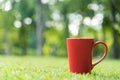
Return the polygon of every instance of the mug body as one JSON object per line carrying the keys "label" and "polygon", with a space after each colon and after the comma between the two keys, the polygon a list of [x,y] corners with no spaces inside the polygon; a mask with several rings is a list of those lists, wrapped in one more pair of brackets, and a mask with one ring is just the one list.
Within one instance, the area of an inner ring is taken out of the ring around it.
{"label": "mug body", "polygon": [[67,48],[68,56],[69,64],[70,72],[77,73],[89,73],[91,71],[92,65],[92,50],[94,43],[94,39],[92,38],[67,38]]}

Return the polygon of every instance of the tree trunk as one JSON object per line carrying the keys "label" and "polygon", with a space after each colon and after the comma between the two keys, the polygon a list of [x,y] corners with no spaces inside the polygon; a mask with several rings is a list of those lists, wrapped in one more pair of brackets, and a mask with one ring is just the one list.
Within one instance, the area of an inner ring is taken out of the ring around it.
{"label": "tree trunk", "polygon": [[36,39],[37,43],[36,41],[37,49],[37,55],[42,55],[43,50],[42,52],[42,50],[44,42],[43,32],[44,32],[46,27],[45,26],[45,16],[46,14],[44,10],[45,10],[44,7],[44,6],[41,2],[41,0],[37,0],[37,4],[36,15],[37,16],[36,23],[36,35],[37,41]]}
{"label": "tree trunk", "polygon": [[28,43],[27,38],[28,40],[27,36],[27,32],[25,28],[26,27],[22,25],[21,29],[20,27],[19,35],[20,45],[22,52],[21,51],[22,55],[27,55],[27,45]]}
{"label": "tree trunk", "polygon": [[[65,52],[65,56],[67,56],[66,52],[67,53],[66,49],[67,51],[66,46],[66,38],[69,38],[69,21],[67,17],[67,10],[68,9],[64,8],[63,13],[62,13],[64,17],[64,27],[65,25],[63,36],[62,42],[63,46],[62,44],[63,49]],[[63,55],[64,57],[64,54]]]}
{"label": "tree trunk", "polygon": [[[21,55],[27,55],[28,53],[27,54],[28,44],[28,30],[27,32],[28,28],[25,26],[28,26],[24,23],[24,19],[29,16],[30,17],[28,13],[29,13],[29,12],[28,8],[29,9],[28,5],[27,0],[21,0],[18,5],[18,12],[21,16],[21,17],[17,19],[21,20],[22,24],[22,25],[19,30],[19,46],[21,50]],[[26,8],[25,9],[25,7],[26,7]]]}
{"label": "tree trunk", "polygon": [[69,22],[67,17],[67,13],[64,13],[64,18],[65,28],[64,35],[65,33],[65,38],[69,38],[69,25],[68,27]]}
{"label": "tree trunk", "polygon": [[3,35],[4,43],[3,41],[4,45],[4,54],[6,55],[10,55],[10,46],[8,38],[8,26],[7,13],[4,13],[4,17],[3,28],[4,34]]}
{"label": "tree trunk", "polygon": [[112,49],[113,53],[112,51],[112,57],[117,59],[120,58],[120,36],[118,32],[115,27],[115,26],[117,22],[115,15],[116,15],[116,8],[114,0],[110,0],[111,14],[112,14],[111,18],[112,16],[112,25],[113,39],[113,51]]}

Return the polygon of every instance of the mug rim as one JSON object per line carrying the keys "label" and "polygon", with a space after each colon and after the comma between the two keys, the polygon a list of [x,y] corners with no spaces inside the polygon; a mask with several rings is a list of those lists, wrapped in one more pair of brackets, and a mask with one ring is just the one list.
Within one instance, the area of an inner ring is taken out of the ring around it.
{"label": "mug rim", "polygon": [[74,40],[72,39],[77,40],[94,40],[94,38],[67,38],[65,39],[69,39]]}

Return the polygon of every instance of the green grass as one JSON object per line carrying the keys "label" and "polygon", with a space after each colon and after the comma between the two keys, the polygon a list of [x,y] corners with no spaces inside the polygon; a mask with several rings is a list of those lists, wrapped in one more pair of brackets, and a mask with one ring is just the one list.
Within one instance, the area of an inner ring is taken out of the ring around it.
{"label": "green grass", "polygon": [[14,56],[10,57],[0,56],[0,80],[120,80],[120,60],[111,60],[107,59],[103,61],[99,64],[92,70],[91,74],[89,74],[83,75],[70,73],[69,70],[67,59],[68,58],[62,58],[44,57],[12,57]]}

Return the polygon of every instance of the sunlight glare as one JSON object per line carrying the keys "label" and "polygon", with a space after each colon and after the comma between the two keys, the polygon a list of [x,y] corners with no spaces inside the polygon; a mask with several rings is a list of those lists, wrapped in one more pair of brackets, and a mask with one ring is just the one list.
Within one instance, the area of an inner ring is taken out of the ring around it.
{"label": "sunlight glare", "polygon": [[74,36],[78,35],[78,28],[79,30],[78,26],[77,26],[74,24],[70,24],[69,27],[70,32],[74,35],[76,35]]}
{"label": "sunlight glare", "polygon": [[24,19],[24,23],[27,25],[30,25],[32,23],[32,19],[28,17]]}
{"label": "sunlight glare", "polygon": [[74,14],[69,14],[69,18],[70,22],[69,26],[69,30],[72,35],[77,36],[79,31],[79,27],[81,23],[82,17],[80,14],[78,14],[72,13]]}
{"label": "sunlight glare", "polygon": [[95,3],[92,3],[88,5],[88,8],[93,10],[96,11],[99,9],[99,5]]}
{"label": "sunlight glare", "polygon": [[17,28],[21,28],[22,24],[21,21],[17,20],[14,22],[14,26]]}
{"label": "sunlight glare", "polygon": [[4,0],[0,0],[0,4],[2,1]]}
{"label": "sunlight glare", "polygon": [[93,29],[97,30],[101,29],[102,26],[101,25],[103,21],[104,15],[101,13],[97,13],[91,20],[90,17],[85,17],[83,21],[84,24],[88,26],[93,28]]}
{"label": "sunlight glare", "polygon": [[12,9],[11,1],[9,0],[2,6],[2,8],[3,10],[8,11]]}
{"label": "sunlight glare", "polygon": [[54,11],[51,16],[53,19],[53,20],[58,21],[62,20],[61,19],[61,17],[59,11]]}
{"label": "sunlight glare", "polygon": [[98,30],[102,28],[101,23],[102,25],[103,19],[104,17],[102,13],[99,13],[95,15],[91,21],[91,24],[95,30]]}
{"label": "sunlight glare", "polygon": [[83,21],[84,24],[90,26],[91,25],[91,21],[90,17],[85,17]]}
{"label": "sunlight glare", "polygon": [[48,0],[41,0],[41,2],[44,4],[46,4],[50,1]]}

